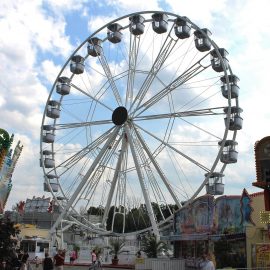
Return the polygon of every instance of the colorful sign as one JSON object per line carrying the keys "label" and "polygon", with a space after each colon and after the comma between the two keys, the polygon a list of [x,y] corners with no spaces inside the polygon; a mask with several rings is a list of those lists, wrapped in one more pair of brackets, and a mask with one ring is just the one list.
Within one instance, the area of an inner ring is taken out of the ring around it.
{"label": "colorful sign", "polygon": [[257,244],[256,247],[256,267],[270,267],[270,244]]}
{"label": "colorful sign", "polygon": [[7,132],[1,129],[0,130],[0,213],[3,213],[4,209],[6,203],[12,187],[12,175],[15,168],[17,162],[19,158],[23,147],[20,144],[20,142],[18,142],[13,152],[10,148],[13,141],[13,134],[10,138]]}
{"label": "colorful sign", "polygon": [[255,225],[255,224],[252,219],[251,215],[253,211],[253,208],[251,206],[252,200],[248,193],[246,189],[244,189],[242,193],[242,196],[240,201],[241,205],[242,221],[241,221],[243,224],[244,225],[250,224]]}
{"label": "colorful sign", "polygon": [[260,211],[260,220],[262,224],[266,224],[270,223],[270,211]]}
{"label": "colorful sign", "polygon": [[176,235],[181,235],[182,239],[186,236],[192,235],[196,238],[205,234],[223,234],[244,233],[244,227],[242,221],[242,217],[241,204],[240,202],[241,196],[224,196],[220,197],[215,200],[213,196],[209,195],[205,195],[196,199],[194,202],[175,213],[175,223]]}
{"label": "colorful sign", "polygon": [[210,195],[206,195],[201,197],[197,199],[187,207],[181,209],[177,212],[175,216],[176,228],[176,233],[179,234],[202,233],[206,232],[210,232],[213,222],[214,199],[214,197]]}

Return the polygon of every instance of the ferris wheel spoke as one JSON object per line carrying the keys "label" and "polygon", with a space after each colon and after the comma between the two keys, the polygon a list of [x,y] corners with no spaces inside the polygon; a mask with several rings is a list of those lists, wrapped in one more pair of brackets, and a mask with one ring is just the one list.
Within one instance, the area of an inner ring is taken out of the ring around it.
{"label": "ferris wheel spoke", "polygon": [[113,109],[108,106],[95,97],[90,94],[86,92],[78,86],[72,83],[71,82],[71,86],[80,92],[87,96],[91,99],[95,101],[104,107],[111,111],[113,111]]}
{"label": "ferris wheel spoke", "polygon": [[203,132],[213,137],[214,137],[220,141],[221,139],[222,141],[222,138],[217,136],[217,135],[214,134],[202,128],[197,125],[195,125],[190,122],[186,120],[181,118],[181,120],[190,125]]}
{"label": "ferris wheel spoke", "polygon": [[167,114],[152,115],[144,116],[139,116],[134,118],[133,121],[148,120],[164,119],[169,118],[178,118],[182,121],[209,135],[216,138],[216,139],[221,140],[221,138],[214,134],[202,128],[197,125],[192,124],[191,122],[183,118],[186,118],[184,117],[200,116],[219,115],[225,115],[224,111],[220,111],[226,107],[216,107],[218,108],[213,108],[197,110],[188,111],[171,113]]}
{"label": "ferris wheel spoke", "polygon": [[135,73],[137,62],[138,52],[140,41],[140,36],[135,36],[130,33],[130,40],[129,57],[129,61],[127,85],[126,98],[125,105],[127,108],[128,103],[133,101],[133,92],[134,82],[136,71]]}
{"label": "ferris wheel spoke", "polygon": [[177,153],[179,154],[200,168],[207,172],[211,171],[206,167],[190,157],[185,154],[174,147],[172,146],[168,143],[162,140],[150,132],[148,131],[136,124],[133,124],[137,127],[146,133],[154,138],[158,141],[165,145],[167,147],[173,150]]}
{"label": "ferris wheel spoke", "polygon": [[[154,199],[160,214],[163,220],[165,219],[162,211],[160,205],[163,202],[165,202],[167,206],[166,199],[160,186],[156,178],[150,165],[151,163],[151,159],[149,163],[149,158],[147,158],[143,150],[145,150],[145,149],[141,142],[136,134],[134,134],[134,144],[136,148],[136,150],[140,158],[143,165],[143,168],[147,177],[148,182],[151,189],[151,193],[153,196],[152,200]],[[170,207],[169,210],[171,212]]]}
{"label": "ferris wheel spoke", "polygon": [[58,226],[60,222],[66,214],[67,212],[73,204],[77,197],[80,193],[86,183],[93,172],[106,151],[110,145],[115,139],[120,129],[120,127],[115,127],[115,129],[111,132],[110,136],[93,162],[89,169],[86,173],[74,192],[59,216],[54,224],[51,229],[51,233],[52,231],[53,233]]}
{"label": "ferris wheel spoke", "polygon": [[132,112],[136,112],[141,103],[149,89],[153,81],[157,75],[159,71],[177,43],[178,39],[174,39],[171,35],[171,32],[173,28],[173,25],[166,38],[166,39],[163,44],[147,76],[137,94],[131,106],[129,111],[131,112],[131,111],[134,106],[137,102],[136,109]]}
{"label": "ferris wheel spoke", "polygon": [[123,135],[122,138],[122,144],[121,149],[117,162],[115,169],[115,170],[112,181],[111,182],[111,187],[108,194],[107,201],[105,206],[104,213],[101,224],[102,227],[104,227],[106,223],[108,218],[108,214],[111,206],[113,195],[115,191],[116,186],[119,175],[120,169],[121,167],[124,154],[125,150],[126,152],[127,143]]}
{"label": "ferris wheel spoke", "polygon": [[54,129],[55,127],[55,130],[69,129],[76,128],[92,126],[101,125],[111,124],[113,122],[110,120],[101,120],[97,121],[84,122],[78,123],[71,123],[59,124],[55,124]]}
{"label": "ferris wheel spoke", "polygon": [[118,104],[118,106],[121,106],[123,104],[121,98],[121,97],[118,90],[114,80],[111,72],[110,67],[105,56],[103,52],[98,56],[101,65],[106,75],[109,82],[111,88],[113,92],[114,98],[115,96],[116,101]]}
{"label": "ferris wheel spoke", "polygon": [[95,193],[101,178],[102,177],[104,173],[106,168],[108,168],[108,165],[111,159],[113,154],[115,153],[121,139],[121,136],[119,139],[114,142],[112,146],[110,145],[108,149],[101,160],[99,164],[93,173],[93,174],[84,190],[83,192],[82,190],[82,196],[89,201],[91,201],[92,198]]}
{"label": "ferris wheel spoke", "polygon": [[207,54],[198,61],[179,76],[160,91],[159,92],[144,103],[136,108],[135,113],[134,111],[135,116],[138,116],[151,107],[157,103],[170,93],[188,81],[193,78],[207,69],[212,65],[210,64],[206,66],[202,65],[201,62],[208,54]]}
{"label": "ferris wheel spoke", "polygon": [[180,208],[182,206],[177,196],[173,190],[169,182],[164,173],[156,161],[150,150],[144,140],[140,133],[134,125],[134,129],[137,136],[142,146],[146,153],[147,153],[148,157],[154,166],[160,177],[173,198],[176,205]]}
{"label": "ferris wheel spoke", "polygon": [[[56,168],[65,168],[65,169],[59,176],[63,175],[68,171],[75,165],[77,164],[79,160],[80,160],[90,153],[92,151],[96,151],[97,148],[108,139],[114,127],[112,128],[111,128],[105,132],[95,140],[85,147],[71,156],[67,159],[56,166]],[[49,172],[49,173],[54,171],[56,169],[55,168],[50,171]]]}
{"label": "ferris wheel spoke", "polygon": [[186,111],[174,112],[166,114],[147,115],[143,116],[135,116],[133,119],[133,121],[154,120],[159,119],[163,119],[175,117],[175,118],[180,117],[200,116],[219,115],[225,115],[224,111],[222,111],[225,107],[215,107],[211,108],[195,110]]}
{"label": "ferris wheel spoke", "polygon": [[153,230],[156,235],[159,235],[159,233],[153,210],[149,197],[146,185],[145,184],[143,174],[141,170],[141,166],[140,166],[137,154],[135,148],[132,136],[131,135],[129,129],[129,128],[126,124],[125,129],[129,143],[133,159],[136,169],[139,180],[143,195],[146,205],[148,213],[151,223]]}

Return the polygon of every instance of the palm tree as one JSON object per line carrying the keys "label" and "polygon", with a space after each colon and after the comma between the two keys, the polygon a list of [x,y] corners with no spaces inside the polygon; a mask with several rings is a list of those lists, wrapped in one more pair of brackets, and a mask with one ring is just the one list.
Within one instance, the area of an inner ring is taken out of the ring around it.
{"label": "palm tree", "polygon": [[157,258],[158,255],[162,253],[168,254],[169,249],[166,243],[162,241],[157,239],[156,235],[147,235],[149,236],[145,236],[145,237],[142,241],[141,249],[145,252],[148,258]]}
{"label": "palm tree", "polygon": [[118,255],[122,253],[124,251],[122,250],[125,245],[125,241],[118,238],[116,239],[110,239],[109,242],[109,247],[111,250],[110,254],[112,254],[113,258],[113,264],[118,263]]}

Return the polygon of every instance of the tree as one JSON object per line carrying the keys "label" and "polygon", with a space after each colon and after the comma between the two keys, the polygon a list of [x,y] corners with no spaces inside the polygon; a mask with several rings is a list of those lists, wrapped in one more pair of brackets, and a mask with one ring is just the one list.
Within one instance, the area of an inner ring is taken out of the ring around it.
{"label": "tree", "polygon": [[230,252],[231,254],[232,248],[232,247],[230,243],[225,237],[221,237],[221,239],[216,242],[214,247],[216,260],[217,266],[217,268],[221,268],[226,267],[233,266],[232,263],[234,263],[234,260],[231,260],[229,257]]}
{"label": "tree", "polygon": [[111,253],[114,259],[118,259],[118,255],[122,253],[124,251],[122,250],[125,245],[125,241],[118,238],[116,239],[111,238],[109,241],[109,247],[111,251],[110,253]]}
{"label": "tree", "polygon": [[168,247],[166,243],[162,241],[157,239],[156,235],[148,235],[143,238],[141,247],[142,251],[144,251],[149,258],[157,258],[158,255],[164,253],[167,255],[168,255],[169,248]]}
{"label": "tree", "polygon": [[0,218],[0,261],[7,260],[11,260],[12,258],[13,251],[16,246],[17,240],[16,238],[20,232],[20,230],[16,227],[15,227],[13,222],[12,222],[8,219]]}

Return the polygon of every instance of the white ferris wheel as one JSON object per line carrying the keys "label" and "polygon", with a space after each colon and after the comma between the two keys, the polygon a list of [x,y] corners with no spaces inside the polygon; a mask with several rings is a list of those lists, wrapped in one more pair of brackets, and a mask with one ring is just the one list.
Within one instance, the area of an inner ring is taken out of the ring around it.
{"label": "white ferris wheel", "polygon": [[[129,227],[130,219],[135,223],[131,227],[137,232],[152,229],[154,233],[158,234],[160,226],[173,216],[172,206],[180,208],[192,201],[199,195],[206,194],[219,195],[223,194],[224,188],[223,176],[226,165],[237,162],[236,134],[242,127],[241,110],[238,99],[239,89],[237,76],[233,73],[229,63],[227,50],[218,47],[211,37],[211,33],[208,29],[199,27],[187,18],[167,12],[146,11],[127,15],[108,23],[89,36],[74,52],[67,61],[58,75],[48,97],[43,117],[41,131],[41,165],[45,176],[44,189],[52,193],[55,203],[61,208],[61,213],[53,228],[58,226],[62,219],[69,219],[82,228],[86,228],[100,234],[117,233],[133,233]],[[135,209],[146,213],[147,219],[135,215]],[[95,209],[96,220],[91,220],[91,209]],[[144,228],[139,226],[144,221]]]}

